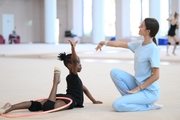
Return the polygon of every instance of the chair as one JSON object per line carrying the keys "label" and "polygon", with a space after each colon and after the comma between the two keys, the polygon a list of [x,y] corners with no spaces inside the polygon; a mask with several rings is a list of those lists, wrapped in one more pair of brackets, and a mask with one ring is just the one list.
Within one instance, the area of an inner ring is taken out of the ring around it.
{"label": "chair", "polygon": [[20,36],[17,36],[17,39],[15,40],[14,41],[15,44],[19,44],[20,42]]}
{"label": "chair", "polygon": [[0,37],[0,44],[5,44],[5,40],[1,34]]}
{"label": "chair", "polygon": [[[20,42],[20,36],[18,34],[17,38],[14,38],[12,42],[12,40],[8,43],[11,44],[12,44],[14,40],[15,45],[16,44],[19,44]],[[10,33],[9,37],[9,41],[12,37],[12,36]]]}

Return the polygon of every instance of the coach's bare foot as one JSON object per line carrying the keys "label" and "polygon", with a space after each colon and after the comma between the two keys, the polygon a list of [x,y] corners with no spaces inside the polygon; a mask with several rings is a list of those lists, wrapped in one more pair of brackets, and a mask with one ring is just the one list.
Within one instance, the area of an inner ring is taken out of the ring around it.
{"label": "coach's bare foot", "polygon": [[11,108],[11,104],[9,102],[5,104],[0,110],[0,115],[3,114],[7,113],[10,108]]}
{"label": "coach's bare foot", "polygon": [[54,70],[54,78],[53,82],[56,84],[59,84],[60,82],[60,74],[61,72],[59,67],[55,67]]}

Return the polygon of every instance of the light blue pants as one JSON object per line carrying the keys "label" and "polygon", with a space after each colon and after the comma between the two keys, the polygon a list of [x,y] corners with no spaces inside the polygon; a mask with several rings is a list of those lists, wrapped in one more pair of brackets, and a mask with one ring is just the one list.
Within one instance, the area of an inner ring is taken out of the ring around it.
{"label": "light blue pants", "polygon": [[118,98],[113,104],[114,111],[115,110],[119,112],[127,112],[140,111],[151,110],[152,108],[152,104],[157,101],[160,95],[160,90],[152,90],[144,89],[138,92],[133,94],[129,94],[123,91],[126,90],[131,90],[138,86],[136,82],[135,81],[135,77],[130,74],[124,71],[117,69],[112,69],[110,73],[110,75],[116,87],[122,96],[123,97]]}

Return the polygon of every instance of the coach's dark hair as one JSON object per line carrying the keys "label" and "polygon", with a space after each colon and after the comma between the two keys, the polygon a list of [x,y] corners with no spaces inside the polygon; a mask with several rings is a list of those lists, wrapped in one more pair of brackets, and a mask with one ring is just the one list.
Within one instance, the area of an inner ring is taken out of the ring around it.
{"label": "coach's dark hair", "polygon": [[159,29],[159,24],[157,20],[153,18],[147,18],[143,21],[145,21],[146,30],[150,30],[150,37],[154,38],[153,39],[153,41],[157,46],[157,44],[155,36],[157,33]]}
{"label": "coach's dark hair", "polygon": [[66,55],[65,51],[64,53],[60,53],[57,57],[58,57],[58,60],[63,61],[64,64],[67,68],[67,64],[71,63],[71,55],[73,54],[68,54]]}

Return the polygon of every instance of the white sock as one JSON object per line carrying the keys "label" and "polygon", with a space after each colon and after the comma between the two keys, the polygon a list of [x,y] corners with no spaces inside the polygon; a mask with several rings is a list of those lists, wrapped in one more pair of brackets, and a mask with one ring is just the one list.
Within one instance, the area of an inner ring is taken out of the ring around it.
{"label": "white sock", "polygon": [[154,103],[153,105],[152,103],[152,110],[155,110],[160,109],[164,106],[163,105]]}

